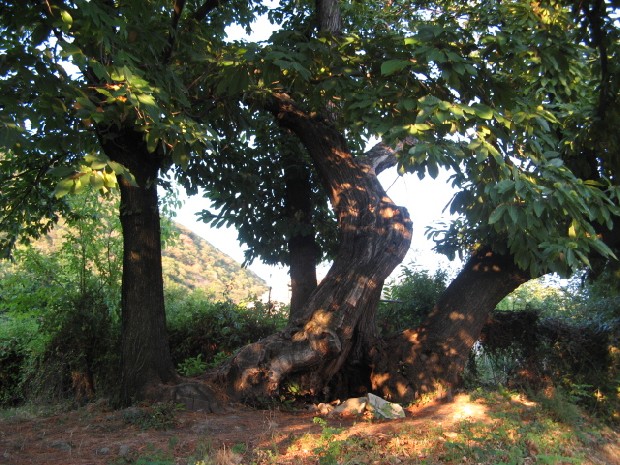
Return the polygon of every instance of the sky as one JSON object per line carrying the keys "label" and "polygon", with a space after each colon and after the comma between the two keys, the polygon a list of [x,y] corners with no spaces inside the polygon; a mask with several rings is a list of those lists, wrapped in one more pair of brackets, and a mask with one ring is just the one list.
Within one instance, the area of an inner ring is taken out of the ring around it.
{"label": "sky", "polygon": [[[448,211],[441,213],[455,192],[448,183],[448,174],[442,173],[434,180],[428,177],[420,181],[416,175],[399,176],[395,168],[383,172],[379,177],[384,188],[397,205],[406,206],[413,221],[413,236],[410,249],[402,265],[416,264],[419,268],[433,272],[438,269],[446,269],[451,276],[460,268],[460,262],[449,262],[444,256],[436,254],[431,251],[433,243],[425,238],[426,226],[432,226],[435,222],[449,219]],[[237,241],[237,231],[229,228],[215,229],[196,219],[195,214],[208,206],[208,200],[199,195],[189,198],[185,198],[183,206],[177,212],[176,221],[189,228],[220,250],[241,264],[244,260],[243,249]],[[272,300],[288,303],[290,297],[288,269],[266,265],[257,260],[247,268],[262,278],[272,290]],[[325,263],[318,268],[319,278],[327,272],[329,264]],[[397,279],[401,272],[399,267],[392,274],[390,279]]]}

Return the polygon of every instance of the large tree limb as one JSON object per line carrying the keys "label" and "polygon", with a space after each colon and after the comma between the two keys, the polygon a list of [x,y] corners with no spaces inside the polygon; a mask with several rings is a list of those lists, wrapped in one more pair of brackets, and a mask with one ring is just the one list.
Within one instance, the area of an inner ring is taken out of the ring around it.
{"label": "large tree limb", "polygon": [[472,347],[478,339],[490,313],[503,298],[529,279],[531,275],[517,266],[512,255],[495,253],[489,247],[480,247],[474,253],[457,276],[444,292],[428,317],[419,330],[407,330],[393,338],[385,344],[379,341],[371,347],[372,366],[372,388],[384,397],[403,402],[411,402],[417,394],[442,390],[445,394],[458,384]]}
{"label": "large tree limb", "polygon": [[408,137],[404,141],[400,141],[391,146],[382,141],[375,145],[362,156],[356,158],[356,162],[366,164],[372,168],[376,175],[396,165],[398,160],[397,157],[398,153],[401,152],[404,146],[410,147],[416,144],[417,141],[412,137]]}
{"label": "large tree limb", "polygon": [[316,12],[318,20],[319,30],[323,32],[337,34],[341,32],[342,25],[341,16],[338,0],[316,0]]}

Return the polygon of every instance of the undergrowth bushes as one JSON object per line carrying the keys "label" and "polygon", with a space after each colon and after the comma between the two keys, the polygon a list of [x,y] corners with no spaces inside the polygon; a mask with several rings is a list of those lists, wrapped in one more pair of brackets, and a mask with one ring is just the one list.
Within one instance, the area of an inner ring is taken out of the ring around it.
{"label": "undergrowth bushes", "polygon": [[0,333],[0,406],[14,406],[26,401],[37,402],[56,402],[63,399],[72,398],[81,403],[94,397],[95,391],[108,393],[116,385],[118,361],[118,323],[103,300],[92,294],[72,295],[69,291],[64,298],[49,305],[44,312],[3,315],[3,327]]}
{"label": "undergrowth bushes", "polygon": [[172,358],[176,366],[181,368],[182,374],[190,376],[202,366],[207,367],[215,366],[247,343],[256,341],[271,334],[284,327],[286,320],[286,311],[258,302],[242,305],[238,305],[230,301],[213,302],[206,299],[200,291],[185,296],[179,289],[167,293],[166,305],[168,318],[168,329]]}
{"label": "undergrowth bushes", "polygon": [[[115,398],[118,384],[120,325],[115,312],[100,294],[73,294],[67,291],[61,300],[57,300],[40,312],[2,314],[0,332],[0,407],[12,407],[26,402],[45,403],[69,399],[80,404],[95,397]],[[167,293],[168,321],[172,357],[181,374],[189,376],[197,374],[216,364],[245,344],[270,334],[283,326],[286,320],[284,314],[276,309],[259,303],[244,306],[229,302],[213,302],[201,292],[187,293],[178,290]]]}
{"label": "undergrowth bushes", "polygon": [[417,328],[430,312],[438,299],[447,286],[448,274],[443,270],[438,270],[432,274],[426,270],[416,269],[415,264],[403,267],[399,280],[385,285],[383,292],[383,299],[379,307],[377,315],[377,325],[382,335],[387,336],[411,328]]}
{"label": "undergrowth bushes", "polygon": [[534,392],[557,389],[559,394],[587,408],[590,412],[612,422],[620,422],[620,319],[606,319],[603,325],[593,312],[590,319],[578,319],[558,316],[546,317],[536,310],[511,312],[496,312],[484,328],[481,341],[474,347],[464,378],[468,387],[479,386],[496,387],[500,385],[527,390]]}

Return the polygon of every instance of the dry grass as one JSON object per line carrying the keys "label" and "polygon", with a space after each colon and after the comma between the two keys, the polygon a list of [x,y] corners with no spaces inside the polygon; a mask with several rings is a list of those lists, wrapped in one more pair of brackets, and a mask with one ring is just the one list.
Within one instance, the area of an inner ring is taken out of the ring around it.
{"label": "dry grass", "polygon": [[145,429],[142,425],[125,421],[126,413],[93,408],[39,415],[32,411],[27,415],[16,415],[0,420],[0,464],[13,465],[40,463],[51,465],[304,465],[478,464],[482,465],[511,464],[518,465],[539,464],[620,465],[620,444],[618,432],[598,424],[562,399],[529,399],[513,392],[481,392],[455,396],[453,402],[408,407],[406,419],[391,421],[378,421],[367,418],[326,418],[307,412],[286,412],[275,409],[259,411],[237,406],[222,414],[207,414],[199,412],[174,411],[167,430]]}

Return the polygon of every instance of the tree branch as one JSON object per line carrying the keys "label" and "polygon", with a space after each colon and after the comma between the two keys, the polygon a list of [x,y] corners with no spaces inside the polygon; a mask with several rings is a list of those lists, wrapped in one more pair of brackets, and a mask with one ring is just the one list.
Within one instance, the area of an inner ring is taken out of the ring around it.
{"label": "tree branch", "polygon": [[206,0],[196,11],[192,17],[197,21],[201,21],[212,11],[216,8],[222,3],[227,0]]}
{"label": "tree branch", "polygon": [[394,146],[390,146],[382,141],[375,145],[361,156],[354,159],[359,163],[369,166],[375,173],[377,175],[397,164],[397,154],[402,151],[404,146],[414,146],[418,141],[412,137],[408,137],[403,141],[397,142]]}
{"label": "tree branch", "polygon": [[186,1],[187,0],[175,0],[174,3],[172,12],[170,34],[169,32],[168,44],[164,52],[163,58],[163,62],[166,63],[170,60],[174,46],[176,38],[179,21],[183,11]]}
{"label": "tree branch", "polygon": [[319,26],[319,30],[326,33],[339,34],[342,26],[340,9],[338,0],[316,0],[315,8],[318,19]]}

